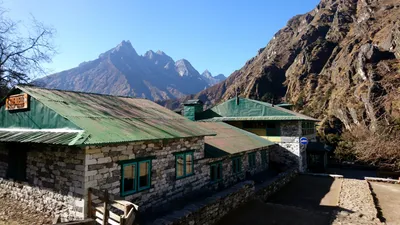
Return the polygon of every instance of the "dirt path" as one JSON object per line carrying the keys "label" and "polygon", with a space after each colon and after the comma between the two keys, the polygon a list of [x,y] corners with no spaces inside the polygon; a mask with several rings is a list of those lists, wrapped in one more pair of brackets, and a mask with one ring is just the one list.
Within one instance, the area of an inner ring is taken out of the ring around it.
{"label": "dirt path", "polygon": [[25,225],[48,224],[52,224],[52,222],[48,215],[43,214],[29,207],[25,204],[14,199],[12,199],[5,195],[0,193],[0,225]]}
{"label": "dirt path", "polygon": [[387,183],[371,182],[370,185],[378,200],[378,204],[381,209],[383,216],[385,219],[386,224],[391,225],[400,225],[400,185]]}

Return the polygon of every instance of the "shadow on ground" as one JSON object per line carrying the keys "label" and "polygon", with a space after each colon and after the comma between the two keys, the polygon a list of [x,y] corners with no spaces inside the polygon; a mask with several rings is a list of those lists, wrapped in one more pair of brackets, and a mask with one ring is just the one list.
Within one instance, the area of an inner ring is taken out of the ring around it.
{"label": "shadow on ground", "polygon": [[304,175],[300,175],[265,202],[258,200],[252,201],[233,211],[223,218],[218,224],[221,225],[243,225],[247,224],[258,225],[286,225],[293,224],[304,225],[308,224],[323,225],[329,225],[331,220],[338,210],[345,211],[349,210],[338,208],[338,204],[341,185],[342,180],[329,177],[312,176]]}

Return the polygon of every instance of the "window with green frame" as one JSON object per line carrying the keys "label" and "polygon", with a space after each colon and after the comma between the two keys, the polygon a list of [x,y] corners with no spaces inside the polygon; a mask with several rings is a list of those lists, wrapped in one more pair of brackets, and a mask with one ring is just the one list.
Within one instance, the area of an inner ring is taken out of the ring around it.
{"label": "window with green frame", "polygon": [[256,166],[256,155],[253,151],[253,153],[250,153],[248,154],[249,166],[250,167],[252,168]]}
{"label": "window with green frame", "polygon": [[194,165],[193,161],[194,157],[194,153],[193,151],[191,152],[187,152],[179,153],[175,154],[176,164],[176,178],[181,178],[189,176],[194,174]]}
{"label": "window with green frame", "polygon": [[261,157],[262,165],[266,166],[265,165],[267,164],[267,159],[268,161],[267,156],[267,151],[266,150],[262,150],[261,153]]}
{"label": "window with green frame", "polygon": [[240,156],[238,157],[232,158],[232,169],[234,174],[237,174],[241,172],[242,170],[242,160]]}
{"label": "window with green frame", "polygon": [[217,162],[210,165],[210,178],[211,182],[217,182],[222,180],[223,179],[222,168],[222,162]]}
{"label": "window with green frame", "polygon": [[315,127],[314,122],[304,121],[302,123],[302,135],[307,135],[316,133],[315,132]]}
{"label": "window with green frame", "polygon": [[140,160],[121,162],[121,196],[126,196],[150,188],[151,178],[151,159],[147,159],[143,160]]}

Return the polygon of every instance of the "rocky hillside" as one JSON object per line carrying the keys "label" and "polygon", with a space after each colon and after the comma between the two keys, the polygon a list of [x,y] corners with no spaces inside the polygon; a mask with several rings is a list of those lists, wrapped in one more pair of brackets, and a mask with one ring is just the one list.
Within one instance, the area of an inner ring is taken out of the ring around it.
{"label": "rocky hillside", "polygon": [[311,12],[293,17],[284,28],[277,32],[265,48],[260,49],[257,55],[248,61],[241,69],[236,71],[223,82],[179,101],[170,101],[163,103],[169,107],[178,107],[180,103],[189,98],[199,98],[211,105],[234,96],[238,87],[242,96],[258,99],[272,99],[289,102],[295,104],[298,110],[325,121],[329,118],[340,122],[341,126],[350,129],[355,127],[362,126],[375,130],[380,123],[390,124],[400,117],[400,0],[322,0]]}
{"label": "rocky hillside", "polygon": [[200,75],[198,71],[191,65],[189,61],[182,59],[175,62],[170,56],[161,51],[154,52],[150,50],[146,52],[143,56],[139,56],[129,41],[123,41],[116,47],[102,54],[95,60],[82,63],[77,67],[36,80],[35,83],[45,87],[66,90],[72,90],[117,95],[121,95],[141,97],[156,100],[163,100],[182,97],[188,94],[193,94],[213,85],[221,79],[217,78]]}

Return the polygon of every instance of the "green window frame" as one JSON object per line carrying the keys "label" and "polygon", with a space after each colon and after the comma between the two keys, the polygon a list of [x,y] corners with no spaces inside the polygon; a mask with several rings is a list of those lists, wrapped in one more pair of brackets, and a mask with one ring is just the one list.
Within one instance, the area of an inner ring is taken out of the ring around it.
{"label": "green window frame", "polygon": [[262,165],[265,165],[263,166],[267,165],[267,151],[266,150],[262,150],[261,153],[261,157]]}
{"label": "green window frame", "polygon": [[184,178],[189,176],[194,175],[194,153],[192,150],[191,152],[187,152],[179,153],[175,154],[175,163],[176,177],[177,179]]}
{"label": "green window frame", "polygon": [[254,168],[256,165],[256,154],[254,151],[253,153],[249,153],[248,156],[249,166],[250,168]]}
{"label": "green window frame", "polygon": [[218,182],[223,180],[223,171],[222,162],[217,162],[210,165],[210,178],[211,182]]}
{"label": "green window frame", "polygon": [[302,135],[307,135],[314,134],[315,132],[315,126],[314,122],[304,121],[302,123]]}
{"label": "green window frame", "polygon": [[242,161],[241,157],[234,157],[236,158],[232,158],[232,168],[233,174],[237,174],[241,172],[242,172]]}
{"label": "green window frame", "polygon": [[152,163],[151,159],[145,159],[143,160],[138,160],[132,161],[120,162],[121,166],[121,183],[120,187],[121,191],[121,196],[125,196],[129,195],[148,189],[150,189],[151,185],[151,171]]}

